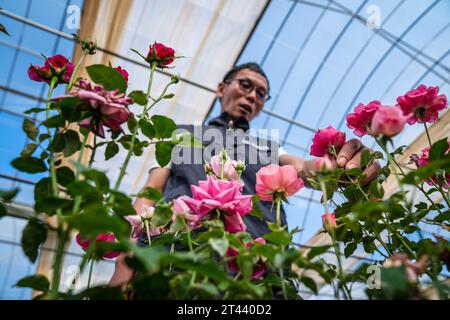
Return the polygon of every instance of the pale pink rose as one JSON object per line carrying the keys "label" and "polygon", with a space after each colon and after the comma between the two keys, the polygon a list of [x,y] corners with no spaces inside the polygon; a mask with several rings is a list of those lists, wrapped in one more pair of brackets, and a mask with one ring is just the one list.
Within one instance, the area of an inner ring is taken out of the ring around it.
{"label": "pale pink rose", "polygon": [[[237,169],[236,171],[237,162],[228,157],[223,165],[224,168],[223,173],[223,178],[230,180],[235,180],[238,178]],[[216,177],[221,178],[222,168],[222,162],[220,155],[216,155],[212,157],[210,162],[210,166]]]}
{"label": "pale pink rose", "polygon": [[326,129],[318,130],[312,140],[310,155],[318,157],[322,157],[326,155],[334,156],[334,153],[338,154],[340,149],[344,144],[346,139],[346,136],[344,132],[337,130],[331,126],[328,126]]}
{"label": "pale pink rose", "polygon": [[370,134],[375,137],[382,135],[386,137],[391,137],[396,135],[402,131],[406,123],[406,119],[403,115],[399,107],[380,106],[373,116],[370,130]]}
{"label": "pale pink rose", "polygon": [[[101,234],[97,235],[96,239],[96,243],[101,242],[114,242],[116,241],[116,237],[112,234],[110,233],[106,233],[108,234]],[[84,251],[86,251],[90,245],[91,241],[89,240],[83,240],[79,232],[76,236],[76,241]],[[112,259],[120,255],[120,252],[107,252],[103,254],[102,258],[105,258]]]}
{"label": "pale pink rose", "polygon": [[59,54],[56,55],[45,60],[44,66],[31,65],[28,70],[28,74],[30,79],[34,81],[41,82],[45,82],[49,83],[53,77],[58,77],[58,83],[68,83],[71,77],[74,70],[74,65],[65,57]]}
{"label": "pale pink rose", "polygon": [[110,91],[105,90],[103,86],[94,84],[84,80],[79,80],[79,89],[74,90],[68,94],[54,99],[52,100],[58,100],[69,97],[76,97],[84,102],[82,107],[93,115],[84,119],[79,122],[80,127],[89,128],[97,135],[104,138],[105,134],[103,126],[105,126],[116,132],[122,132],[121,125],[128,121],[128,120],[132,114],[128,109],[128,105],[132,103],[132,99],[118,92],[118,90]]}
{"label": "pale pink rose", "polygon": [[[141,235],[146,233],[145,221],[150,221],[154,213],[154,207],[147,207],[145,208],[144,208],[143,212],[139,214],[126,216],[124,218],[131,224],[132,230],[131,234],[131,238],[137,238]],[[151,228],[150,226],[150,231],[149,229],[151,235],[156,235],[160,234],[160,232],[158,228]]]}
{"label": "pale pink rose", "polygon": [[329,171],[333,169],[334,169],[334,165],[332,161],[327,154],[326,156],[314,159],[313,162],[314,169],[317,171]]}
{"label": "pale pink rose", "polygon": [[[226,255],[229,258],[227,264],[229,270],[235,273],[239,272],[239,267],[237,263],[236,259],[239,253],[236,249],[232,248],[228,248]],[[255,280],[263,276],[267,272],[267,268],[261,257],[259,258],[256,264],[253,269],[252,280]],[[259,237],[245,244],[245,248],[249,248],[256,242],[262,244],[266,244],[266,241],[262,238]]]}
{"label": "pale pink rose", "polygon": [[243,217],[252,210],[252,195],[242,195],[240,191],[241,187],[239,184],[234,181],[228,181],[217,179],[208,175],[206,181],[200,181],[198,186],[191,185],[192,198],[188,197],[184,199],[184,202],[193,209],[196,214],[200,216],[201,219],[213,210],[217,209],[225,212],[231,215],[238,214]]}
{"label": "pale pink rose", "polygon": [[290,165],[281,166],[273,164],[262,167],[256,174],[256,191],[261,200],[268,201],[274,201],[274,194],[280,194],[284,199],[294,194],[304,186],[303,180],[297,177],[297,172],[294,167]]}
{"label": "pale pink rose", "polygon": [[375,100],[364,106],[364,103],[359,103],[355,108],[353,113],[349,113],[346,117],[347,123],[347,127],[354,130],[354,134],[360,137],[368,133],[368,128],[370,128],[371,121],[374,114],[382,104],[379,101]]}
{"label": "pale pink rose", "polygon": [[449,105],[445,94],[438,95],[439,91],[439,86],[432,86],[428,87],[422,84],[415,89],[409,91],[404,95],[398,97],[397,101],[404,115],[408,117],[408,124],[421,123],[424,121],[430,123],[434,123],[438,118],[439,111],[444,110]]}
{"label": "pale pink rose", "polygon": [[[416,166],[419,168],[424,166],[428,164],[430,161],[429,157],[430,147],[425,147],[427,148],[422,149],[419,155],[415,154],[411,155],[410,159],[415,162]],[[446,189],[448,189],[450,185],[450,175],[449,173],[445,173],[445,182],[444,182],[442,187]],[[431,180],[426,180],[427,184],[431,185],[435,184],[439,185],[438,178],[435,176],[430,179]],[[448,155],[450,151],[450,148],[446,151],[445,155]],[[449,143],[450,145],[450,141],[449,139]]]}
{"label": "pale pink rose", "polygon": [[334,228],[337,226],[335,218],[335,213],[326,213],[321,216],[322,218],[323,225],[326,230],[329,227]]}

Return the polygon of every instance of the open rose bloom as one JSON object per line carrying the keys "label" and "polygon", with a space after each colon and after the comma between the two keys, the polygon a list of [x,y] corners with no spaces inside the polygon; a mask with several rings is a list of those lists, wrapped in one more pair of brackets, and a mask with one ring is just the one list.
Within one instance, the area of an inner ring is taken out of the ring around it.
{"label": "open rose bloom", "polygon": [[234,180],[228,181],[217,179],[208,175],[206,181],[199,181],[198,186],[191,185],[192,198],[188,197],[183,198],[183,200],[199,218],[199,221],[216,209],[225,213],[225,230],[232,232],[246,231],[246,227],[242,217],[248,214],[252,209],[252,195],[242,195],[241,190],[243,187]]}
{"label": "open rose bloom", "polygon": [[438,113],[448,107],[448,103],[447,98],[444,94],[438,95],[439,91],[439,86],[432,86],[428,87],[422,84],[415,89],[411,90],[404,95],[398,97],[397,101],[404,115],[409,117],[407,121],[410,124],[426,122],[433,123],[438,119]]}
{"label": "open rose bloom", "polygon": [[176,57],[175,56],[175,52],[173,48],[167,47],[163,44],[155,42],[153,45],[150,45],[146,60],[148,62],[151,64],[156,63],[158,68],[165,68],[173,62]]}
{"label": "open rose bloom", "polygon": [[261,200],[268,201],[276,200],[273,197],[279,195],[284,199],[294,194],[304,186],[303,180],[297,177],[297,172],[294,167],[290,165],[280,166],[275,164],[271,164],[264,167],[259,170],[256,175],[256,191]]}
{"label": "open rose bloom", "polygon": [[[430,161],[429,157],[430,147],[425,147],[427,148],[422,149],[419,155],[415,154],[411,155],[410,159],[415,163],[418,168],[422,167],[428,164]],[[450,174],[446,173],[444,175],[444,179],[442,187],[446,189],[449,189],[450,183]],[[439,185],[438,179],[436,176],[431,178],[431,179],[426,181],[429,185],[433,185],[434,184]],[[448,155],[450,151],[450,147],[446,152],[445,155]]]}
{"label": "open rose bloom", "polygon": [[362,104],[364,103],[359,103],[355,108],[353,113],[351,113],[346,116],[347,124],[348,128],[353,129],[354,135],[361,137],[368,133],[368,130],[370,127],[372,119],[375,113],[381,105],[381,104],[378,100],[375,100],[366,105]]}
{"label": "open rose bloom", "polygon": [[373,116],[371,124],[370,133],[375,137],[382,135],[386,137],[392,137],[396,135],[402,131],[405,125],[407,119],[402,113],[399,107],[380,106]]}
{"label": "open rose bloom", "polygon": [[329,126],[325,129],[319,129],[313,138],[311,148],[310,155],[318,157],[330,156],[334,156],[334,153],[338,153],[341,148],[344,144],[346,139],[346,136],[344,132],[337,130],[333,126]]}
{"label": "open rose bloom", "polygon": [[[239,267],[237,263],[236,259],[239,254],[239,252],[233,248],[228,248],[227,253],[228,261],[227,266],[230,271],[235,273],[239,272]],[[267,268],[264,262],[260,257],[254,267],[252,275],[252,280],[255,280],[261,277],[267,272]],[[244,247],[249,248],[256,242],[260,243],[261,244],[266,244],[266,241],[262,238],[257,238],[254,240],[246,243]]]}
{"label": "open rose bloom", "polygon": [[74,70],[74,65],[65,57],[59,54],[56,55],[45,60],[44,66],[31,65],[28,70],[28,74],[30,79],[34,81],[41,82],[45,82],[49,83],[53,77],[58,77],[58,83],[68,83],[71,77]]}
{"label": "open rose bloom", "polygon": [[116,132],[122,132],[121,125],[128,121],[128,120],[132,114],[127,107],[132,103],[132,99],[128,97],[123,93],[119,93],[118,90],[110,91],[105,90],[102,85],[97,85],[91,82],[84,80],[79,80],[79,89],[74,90],[68,94],[54,99],[55,100],[70,97],[76,97],[84,102],[83,109],[92,113],[92,115],[83,119],[79,123],[80,127],[86,128],[90,128],[92,132],[103,138],[105,137],[104,125],[105,126]]}
{"label": "open rose bloom", "polygon": [[[96,239],[96,243],[101,242],[116,242],[116,237],[112,234],[108,233],[106,234],[101,234],[97,235]],[[79,232],[76,236],[76,241],[81,248],[85,251],[87,250],[90,245],[91,241],[89,240],[83,240],[83,239]],[[107,252],[103,254],[102,258],[112,259],[120,255],[120,253],[118,252]]]}

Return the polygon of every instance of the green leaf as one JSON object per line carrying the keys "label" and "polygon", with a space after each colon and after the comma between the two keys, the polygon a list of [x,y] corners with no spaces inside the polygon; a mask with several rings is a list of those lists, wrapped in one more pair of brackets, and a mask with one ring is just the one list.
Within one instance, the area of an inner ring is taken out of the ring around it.
{"label": "green leaf", "polygon": [[260,220],[263,220],[264,218],[264,214],[261,209],[259,205],[259,203],[260,197],[257,195],[253,195],[252,198],[252,210],[249,214],[252,216],[256,217]]}
{"label": "green leaf", "polygon": [[81,301],[82,300],[109,300],[107,301],[114,300],[124,300],[124,295],[120,287],[100,286],[96,287],[92,287],[81,292],[72,297],[67,298]]}
{"label": "green leaf", "polygon": [[315,294],[317,295],[318,293],[317,285],[313,279],[309,277],[304,276],[300,278],[300,281],[309,289]]}
{"label": "green leaf", "polygon": [[115,196],[114,197],[114,199],[113,208],[114,212],[120,215],[135,215],[136,213],[132,203],[132,199],[126,195],[120,192],[110,191],[111,195]]}
{"label": "green leaf", "polygon": [[169,299],[169,295],[171,288],[168,277],[160,273],[156,274],[148,275],[143,278],[138,279],[132,282],[133,290],[136,295],[138,300],[156,300]]}
{"label": "green leaf", "polygon": [[354,242],[350,242],[345,248],[344,250],[344,254],[346,258],[350,257],[354,252],[357,248],[357,243]]}
{"label": "green leaf", "polygon": [[19,188],[15,188],[10,190],[4,191],[6,190],[0,190],[0,197],[3,203],[4,202],[9,202],[13,200],[15,198],[19,191]]}
{"label": "green leaf", "polygon": [[41,275],[31,275],[33,276],[28,276],[21,279],[17,282],[15,286],[18,287],[31,288],[35,290],[40,291],[46,292],[50,289],[50,284],[48,280],[45,276]]}
{"label": "green leaf", "polygon": [[22,128],[25,133],[26,133],[27,137],[34,141],[36,141],[36,138],[39,133],[39,129],[37,127],[34,122],[28,119],[24,119],[23,121]]}
{"label": "green leaf", "polygon": [[210,238],[208,241],[212,248],[222,257],[224,257],[226,254],[227,250],[229,246],[229,241],[225,238],[226,239],[220,238]]}
{"label": "green leaf", "polygon": [[76,181],[70,184],[66,186],[68,191],[72,196],[83,196],[95,193],[96,192],[95,188],[85,181]]}
{"label": "green leaf", "polygon": [[47,238],[47,232],[48,228],[45,224],[37,219],[30,219],[27,225],[23,231],[21,240],[22,248],[25,254],[33,264],[35,262],[38,255],[38,251],[39,247]]}
{"label": "green leaf", "polygon": [[31,156],[34,152],[36,149],[38,145],[33,143],[28,143],[30,144],[27,144],[20,154],[22,158],[26,158]]}
{"label": "green leaf", "polygon": [[164,94],[163,99],[172,99],[175,95],[172,93],[169,94],[165,95]]}
{"label": "green leaf", "polygon": [[103,193],[109,190],[109,181],[107,177],[103,172],[93,169],[89,169],[82,172],[82,174],[88,179],[94,182],[96,186],[97,190]]}
{"label": "green leaf", "polygon": [[[167,256],[167,252],[164,251],[161,247],[157,246],[153,247],[146,247],[145,248],[137,247],[134,248],[134,256],[143,266],[146,271],[151,274],[158,272],[161,268],[161,263],[163,259]],[[127,262],[131,259],[127,259]]]}
{"label": "green leaf", "polygon": [[279,230],[281,231],[274,231],[263,236],[263,238],[272,243],[279,245],[288,245],[292,240],[292,236],[288,231],[284,230]]}
{"label": "green leaf", "polygon": [[119,90],[120,93],[125,93],[127,88],[127,84],[123,76],[118,71],[111,67],[99,64],[91,65],[86,68],[88,74],[92,81],[103,86],[107,90]]}
{"label": "green leaf", "polygon": [[52,195],[51,181],[50,178],[46,177],[39,180],[36,184],[34,188],[34,198],[35,202],[40,201],[38,200],[46,198]]}
{"label": "green leaf", "polygon": [[138,123],[134,116],[132,115],[131,115],[128,120],[127,123],[128,127],[130,131],[130,132],[134,132],[135,128],[137,127]]}
{"label": "green leaf", "polygon": [[3,24],[0,24],[0,32],[1,32],[9,36],[10,36],[10,35],[7,30]]}
{"label": "green leaf", "polygon": [[58,209],[65,210],[72,207],[73,205],[73,201],[68,199],[58,198],[59,197],[49,196],[51,197],[42,198],[35,202],[35,210],[38,212],[44,212],[48,214],[48,215],[52,215],[55,214]]}
{"label": "green leaf", "polygon": [[0,202],[0,219],[6,216],[7,214],[7,210],[5,206]]}
{"label": "green leaf", "polygon": [[449,145],[447,139],[449,138],[445,138],[438,141],[432,145],[430,149],[429,156],[430,161],[436,160],[444,158],[444,157],[447,152],[449,148]]}
{"label": "green leaf", "polygon": [[11,165],[18,170],[23,172],[30,173],[30,174],[44,172],[48,170],[47,166],[45,164],[41,159],[33,157],[29,157],[25,158],[20,157],[15,159],[11,162]]}
{"label": "green leaf", "polygon": [[185,133],[177,134],[175,138],[175,139],[172,140],[173,143],[179,146],[186,147],[203,148],[204,147],[202,141],[191,134],[192,133]]}
{"label": "green leaf", "polygon": [[124,219],[116,215],[109,215],[103,206],[94,205],[87,208],[80,214],[73,216],[67,218],[68,223],[74,228],[80,231],[85,236],[89,238],[97,235],[103,233],[113,232],[117,238],[129,236],[129,223]]}
{"label": "green leaf", "polygon": [[146,187],[144,190],[137,195],[140,198],[145,198],[151,200],[155,200],[153,201],[157,202],[163,198],[163,196],[161,192],[155,188],[150,187]]}
{"label": "green leaf", "polygon": [[384,195],[384,190],[381,184],[376,180],[375,180],[371,182],[369,187],[369,191],[371,195],[379,199],[382,199]]}
{"label": "green leaf", "polygon": [[311,249],[308,253],[307,255],[308,259],[312,259],[317,256],[327,252],[327,251],[330,247],[329,245],[325,245],[323,246],[316,246],[312,248]]}
{"label": "green leaf", "polygon": [[52,143],[52,148],[54,152],[62,152],[65,146],[65,144],[64,133],[60,132],[55,135],[53,140]]}
{"label": "green leaf", "polygon": [[165,226],[170,222],[172,217],[173,212],[172,214],[171,206],[168,204],[158,204],[155,209],[154,214],[151,220],[151,226],[154,227],[158,227]]}
{"label": "green leaf", "polygon": [[172,134],[176,129],[176,125],[174,121],[171,119],[161,115],[154,115],[150,118],[156,130],[156,137],[159,138],[171,138]]}
{"label": "green leaf", "polygon": [[58,183],[65,187],[69,184],[73,182],[75,179],[75,175],[73,171],[68,167],[64,166],[65,167],[60,167],[56,169],[56,175]]}
{"label": "green leaf", "polygon": [[42,122],[43,125],[49,128],[54,128],[63,127],[65,126],[65,122],[63,117],[60,115],[55,115]]}
{"label": "green leaf", "polygon": [[146,94],[142,91],[132,91],[128,96],[132,98],[134,102],[135,103],[139,105],[144,106],[148,103],[148,99]]}
{"label": "green leaf", "polygon": [[171,159],[172,153],[173,147],[174,149],[174,144],[170,142],[166,142],[162,141],[164,142],[157,142],[156,144],[156,148],[155,153],[158,164],[162,167],[166,166],[170,161]]}
{"label": "green leaf", "polygon": [[145,119],[141,119],[139,122],[140,127],[143,134],[149,138],[151,139],[155,138],[156,134],[156,130],[152,123],[148,121]]}
{"label": "green leaf", "polygon": [[38,113],[46,111],[46,109],[44,108],[31,108],[23,112],[26,114],[37,113]]}
{"label": "green leaf", "polygon": [[80,120],[81,118],[81,110],[80,101],[78,98],[72,97],[68,97],[70,98],[65,98],[61,99],[58,103],[58,105],[61,111],[61,113],[64,119],[69,122],[76,122]]}
{"label": "green leaf", "polygon": [[64,147],[62,151],[65,157],[69,157],[70,156],[76,152],[81,149],[81,143],[79,135],[76,131],[72,130],[67,130],[64,134],[64,143],[65,141]]}
{"label": "green leaf", "polygon": [[105,149],[105,160],[108,160],[114,157],[119,151],[119,146],[113,141],[109,141]]}
{"label": "green leaf", "polygon": [[368,166],[369,163],[371,163],[372,159],[371,157],[370,150],[368,149],[363,149],[360,162],[361,167],[365,167]]}

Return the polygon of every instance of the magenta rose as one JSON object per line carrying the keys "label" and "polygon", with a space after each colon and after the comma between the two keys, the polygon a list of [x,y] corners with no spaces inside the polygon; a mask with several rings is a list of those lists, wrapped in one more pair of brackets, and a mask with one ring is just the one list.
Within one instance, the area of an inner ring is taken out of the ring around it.
{"label": "magenta rose", "polygon": [[[96,243],[103,242],[115,242],[116,240],[116,236],[115,238],[114,234],[106,233],[108,234],[101,234],[97,235],[96,239]],[[89,240],[83,240],[79,232],[76,236],[76,241],[81,248],[85,251],[87,250],[90,245],[91,241]],[[107,252],[103,254],[102,258],[112,259],[116,257],[121,254],[118,252]]]}
{"label": "magenta rose", "polygon": [[127,84],[129,79],[129,74],[126,69],[124,69],[120,66],[117,67],[113,69],[117,70],[121,75],[122,75],[126,82]]}
{"label": "magenta rose", "polygon": [[[239,272],[239,267],[236,260],[237,256],[239,256],[239,252],[233,248],[228,248],[226,255],[229,258],[227,264],[229,270],[235,273]],[[253,270],[252,276],[252,280],[256,280],[263,276],[267,272],[267,268],[261,257],[259,258]],[[244,246],[248,249],[256,242],[261,244],[265,244],[266,242],[264,239],[259,237],[252,241],[247,242]]]}
{"label": "magenta rose", "polygon": [[[430,147],[425,147],[427,148],[422,149],[420,154],[419,155],[415,154],[411,155],[410,159],[414,162],[418,168],[422,167],[428,164],[430,161],[429,157]],[[446,173],[445,174],[444,176],[445,180],[443,184],[443,188],[448,189],[450,185],[450,174]],[[438,180],[436,176],[435,176],[428,180],[426,181],[428,185],[438,184]],[[445,155],[448,155],[450,151],[450,147],[446,152]],[[450,139],[449,142],[450,144]]]}
{"label": "magenta rose", "polygon": [[373,116],[370,130],[370,134],[375,137],[382,135],[386,137],[391,137],[396,135],[403,130],[406,120],[400,108],[396,106],[394,107],[384,106],[380,106]]}
{"label": "magenta rose", "polygon": [[372,119],[374,114],[382,104],[379,101],[375,100],[364,106],[364,103],[359,103],[355,108],[353,113],[349,113],[346,117],[347,121],[347,127],[353,130],[354,134],[361,137],[368,133]]}
{"label": "magenta rose", "polygon": [[290,165],[281,166],[274,164],[273,164],[262,167],[256,174],[256,191],[261,200],[266,201],[273,201],[275,196],[279,195],[284,199],[294,194],[304,186],[303,180],[297,177],[297,172],[294,167]]}
{"label": "magenta rose", "polygon": [[58,77],[58,83],[68,83],[71,77],[74,70],[74,65],[65,57],[59,54],[56,55],[45,60],[44,66],[40,66],[32,65],[28,68],[28,74],[30,79],[34,81],[50,83],[51,79],[54,77]]}
{"label": "magenta rose", "polygon": [[334,156],[336,155],[344,144],[346,139],[346,136],[344,132],[337,130],[330,125],[326,129],[318,130],[314,137],[313,136],[310,154],[317,157],[324,157],[325,155]]}
{"label": "magenta rose", "polygon": [[448,104],[447,98],[445,94],[438,95],[439,91],[439,86],[432,86],[428,87],[422,84],[415,89],[411,90],[404,95],[398,97],[397,101],[404,115],[409,117],[407,121],[410,124],[426,122],[433,123],[437,120],[439,111],[447,108]]}
{"label": "magenta rose", "polygon": [[160,43],[155,42],[154,44],[149,46],[149,51],[147,55],[146,61],[150,63],[151,64],[156,63],[158,68],[164,68],[171,64],[174,60],[176,58],[174,49],[167,47],[164,45]]}

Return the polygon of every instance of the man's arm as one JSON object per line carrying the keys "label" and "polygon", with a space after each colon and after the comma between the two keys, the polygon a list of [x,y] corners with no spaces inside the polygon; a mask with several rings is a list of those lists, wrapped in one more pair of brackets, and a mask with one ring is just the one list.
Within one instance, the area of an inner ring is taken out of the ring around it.
{"label": "man's arm", "polygon": [[[125,261],[126,256],[127,257],[131,255],[127,253],[123,253],[118,256],[115,265],[115,270],[109,283],[109,286],[122,286],[122,289],[125,290],[127,286],[133,275],[133,270],[129,268]],[[169,168],[154,168],[150,173],[144,187],[152,187],[162,192],[166,184],[171,171]],[[153,204],[154,203],[150,200],[142,198],[137,198],[134,205],[136,212],[140,213],[144,208]],[[132,242],[136,243],[137,239],[131,239]]]}
{"label": "man's arm", "polygon": [[[362,154],[364,149],[368,149],[362,144],[362,142],[356,139],[351,139],[344,144],[337,156],[337,160],[333,160],[333,164],[334,168],[342,168],[349,169],[361,167],[360,163]],[[303,179],[308,187],[305,179],[314,175],[315,171],[319,169],[315,167],[315,159],[307,160],[300,157],[287,154],[281,154],[279,158],[280,165],[292,165],[297,171],[298,177]],[[378,161],[374,161],[371,165],[364,169],[363,174],[365,174],[366,178],[363,184],[367,184],[376,178],[379,174],[381,167]],[[374,151],[369,149],[372,153]]]}

